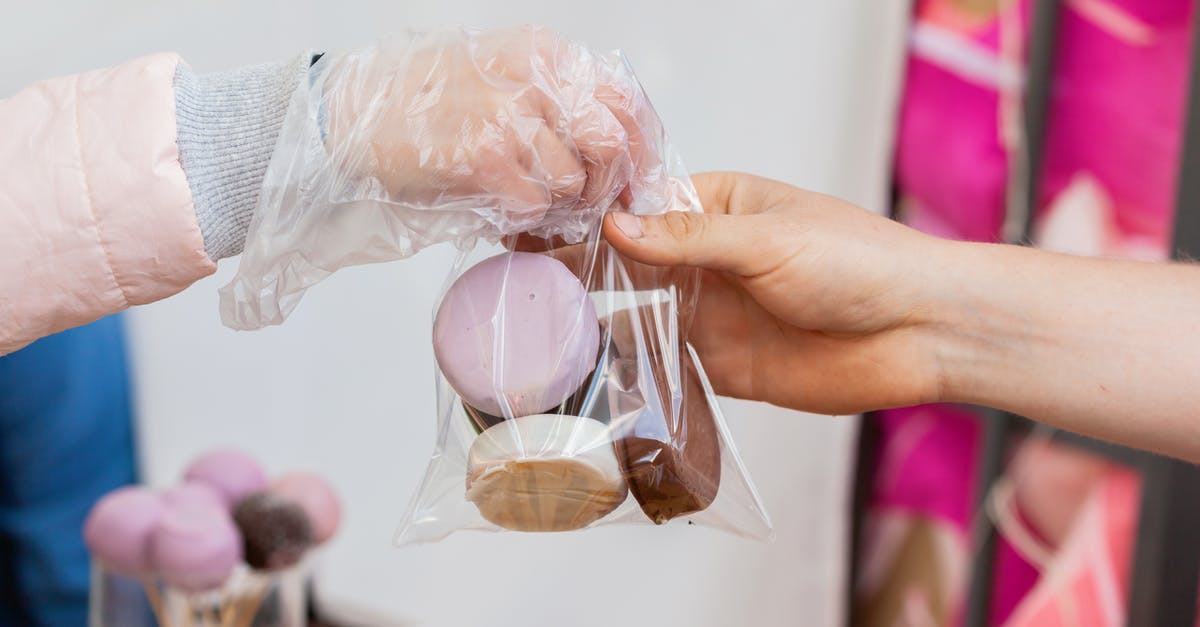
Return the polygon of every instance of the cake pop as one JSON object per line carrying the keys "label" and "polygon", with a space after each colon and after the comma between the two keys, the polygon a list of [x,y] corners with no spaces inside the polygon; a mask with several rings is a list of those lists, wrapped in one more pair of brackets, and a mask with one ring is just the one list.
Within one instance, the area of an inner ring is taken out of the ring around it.
{"label": "cake pop", "polygon": [[229,510],[226,502],[221,492],[207,483],[202,483],[198,481],[188,481],[166,491],[163,495],[163,499],[168,507],[182,505],[214,506],[219,508]]}
{"label": "cake pop", "polygon": [[313,474],[300,472],[291,472],[283,475],[273,481],[268,491],[297,503],[305,512],[312,525],[313,541],[318,544],[324,543],[334,535],[340,523],[341,507],[337,494],[325,480]]}
{"label": "cake pop", "polygon": [[146,575],[150,570],[150,540],[163,515],[165,504],[160,495],[142,486],[129,486],[114,491],[101,498],[90,511],[85,522],[83,531],[85,543],[92,554],[108,567],[124,574],[137,577]]}
{"label": "cake pop", "polygon": [[233,517],[242,534],[245,560],[253,568],[259,570],[276,570],[286,568],[297,563],[314,541],[313,524],[304,508],[292,500],[270,492],[258,492],[247,497],[238,503],[233,512]]}
{"label": "cake pop", "polygon": [[241,452],[234,450],[217,450],[198,457],[191,463],[185,472],[185,480],[207,484],[220,493],[227,506],[231,508],[244,497],[265,487],[267,483],[266,476],[259,464],[252,458]]}
{"label": "cake pop", "polygon": [[241,540],[228,511],[215,503],[179,501],[167,507],[151,540],[151,561],[155,570],[170,585],[192,592],[207,590],[220,586],[229,576],[241,557]]}

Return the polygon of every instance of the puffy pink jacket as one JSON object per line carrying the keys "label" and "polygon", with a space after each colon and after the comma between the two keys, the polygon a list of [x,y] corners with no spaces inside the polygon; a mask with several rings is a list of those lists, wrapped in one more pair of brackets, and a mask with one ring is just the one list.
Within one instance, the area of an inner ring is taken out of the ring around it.
{"label": "puffy pink jacket", "polygon": [[[242,188],[259,184],[274,139],[269,129],[253,128],[248,119],[262,127],[263,110],[280,120],[286,108],[286,97],[273,96],[269,107],[249,97],[230,99],[230,88],[250,92],[229,78],[214,80],[194,78],[175,54],[156,54],[112,68],[37,83],[0,102],[0,356],[42,337],[139,304],[168,297],[215,270],[215,258],[240,251],[207,249],[200,222],[237,204],[241,213],[252,211],[255,196]],[[231,162],[247,153],[204,149],[230,140],[201,131],[209,121],[216,130],[239,127],[236,135],[255,145],[259,171],[239,173],[257,181],[230,184]],[[190,171],[181,157],[181,145],[198,147]],[[196,86],[182,99],[178,90],[179,76],[187,75]],[[263,72],[248,77],[241,73],[241,80],[259,86],[271,82]],[[209,219],[214,241],[227,230],[220,219]],[[204,194],[209,206],[198,212],[195,194]],[[191,144],[181,143],[180,132],[191,132]],[[242,241],[248,218],[239,220]],[[225,89],[214,98],[214,86]]]}
{"label": "puffy pink jacket", "polygon": [[206,252],[176,141],[174,76],[179,57],[162,53],[109,69],[37,83],[0,103],[0,231],[0,354],[11,352],[36,339],[135,305],[151,302],[176,293],[216,269]]}

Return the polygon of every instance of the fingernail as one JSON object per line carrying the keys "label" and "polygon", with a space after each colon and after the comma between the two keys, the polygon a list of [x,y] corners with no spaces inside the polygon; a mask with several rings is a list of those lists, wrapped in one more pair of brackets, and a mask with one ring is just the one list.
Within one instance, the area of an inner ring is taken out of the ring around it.
{"label": "fingernail", "polygon": [[613,216],[613,221],[616,227],[629,239],[640,239],[643,235],[643,231],[640,217],[629,213],[620,212],[616,212],[612,214]]}

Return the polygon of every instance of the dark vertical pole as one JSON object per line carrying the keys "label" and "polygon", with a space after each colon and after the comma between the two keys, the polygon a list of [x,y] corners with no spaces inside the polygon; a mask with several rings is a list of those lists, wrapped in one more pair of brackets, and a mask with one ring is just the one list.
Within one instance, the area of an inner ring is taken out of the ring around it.
{"label": "dark vertical pole", "polygon": [[[1018,233],[1005,233],[1011,244],[1028,242],[1037,205],[1048,104],[1050,96],[1059,0],[1036,0],[1030,29],[1023,115],[1025,144],[1016,164],[1010,164],[1022,185],[1012,191],[1020,195],[1008,205],[1019,220]],[[981,627],[988,624],[990,615],[996,538],[994,529],[983,512],[988,491],[1003,470],[1003,463],[1009,437],[1018,419],[1004,412],[988,409],[983,412],[985,431],[975,478],[975,509],[977,515],[973,533],[974,556],[969,584],[965,618],[965,627]]]}
{"label": "dark vertical pole", "polygon": [[1176,460],[1164,458],[1149,458],[1142,466],[1143,487],[1133,568],[1131,572],[1129,616],[1127,624],[1136,627],[1191,626],[1195,624],[1197,587],[1200,573],[1200,474],[1195,466]]}
{"label": "dark vertical pole", "polygon": [[994,528],[985,514],[985,500],[991,486],[1002,472],[1004,455],[1014,419],[1006,413],[986,408],[982,413],[982,418],[985,422],[984,438],[976,471],[974,512],[976,512],[972,532],[973,555],[966,607],[965,627],[982,627],[989,624],[993,580],[996,536]]}
{"label": "dark vertical pole", "polygon": [[865,414],[860,421],[851,507],[850,567],[847,571],[846,590],[846,602],[848,625],[866,625],[856,599],[856,588],[860,571],[859,567],[863,559],[863,531],[877,468],[879,430],[875,414]]}
{"label": "dark vertical pole", "polygon": [[1181,154],[1177,190],[1173,246],[1174,258],[1200,259],[1200,7],[1193,7],[1191,66],[1190,64],[1190,84],[1185,119],[1184,141]]}
{"label": "dark vertical pole", "polygon": [[1012,190],[1018,202],[1010,203],[1009,213],[1019,217],[1018,231],[1005,233],[1010,244],[1024,244],[1030,242],[1040,190],[1040,179],[1051,88],[1060,0],[1034,0],[1028,39],[1027,62],[1024,87],[1023,122],[1024,147],[1018,156],[1018,162],[1010,165],[1018,171],[1020,189]]}
{"label": "dark vertical pole", "polygon": [[[1129,625],[1136,627],[1148,626],[1185,625],[1190,627],[1195,624],[1197,587],[1200,582],[1200,470],[1194,465],[1166,458],[1148,457],[1142,465],[1143,487],[1134,560],[1130,585]],[[1200,259],[1200,35],[1200,11],[1193,7],[1192,50],[1184,143],[1180,159],[1173,240],[1174,258]]]}

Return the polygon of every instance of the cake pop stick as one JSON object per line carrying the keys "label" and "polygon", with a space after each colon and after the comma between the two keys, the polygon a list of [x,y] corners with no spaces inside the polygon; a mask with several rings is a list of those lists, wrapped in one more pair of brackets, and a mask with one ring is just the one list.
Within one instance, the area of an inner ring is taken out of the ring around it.
{"label": "cake pop stick", "polygon": [[214,627],[221,627],[221,617],[220,612],[221,604],[219,603],[210,603],[208,606],[207,621]]}
{"label": "cake pop stick", "polygon": [[168,588],[164,591],[163,598],[164,619],[161,624],[165,627],[194,627],[195,623],[190,600],[182,591],[177,589]]}
{"label": "cake pop stick", "polygon": [[140,579],[153,613],[157,622],[161,625],[167,625],[167,621],[165,616],[160,592],[156,581],[151,576],[144,576],[139,578]]}
{"label": "cake pop stick", "polygon": [[246,571],[244,566],[240,566],[226,583],[221,599],[220,612],[220,627],[235,627],[237,618],[238,604],[240,597],[240,591],[246,584]]}
{"label": "cake pop stick", "polygon": [[236,602],[236,598],[224,598],[220,607],[219,624],[223,627],[234,627],[237,607]]}
{"label": "cake pop stick", "polygon": [[217,623],[213,622],[216,610],[213,592],[191,594],[188,595],[191,611],[200,627],[220,627]]}
{"label": "cake pop stick", "polygon": [[270,579],[262,575],[251,577],[250,582],[250,593],[240,599],[238,614],[238,621],[236,627],[250,627],[269,591]]}

